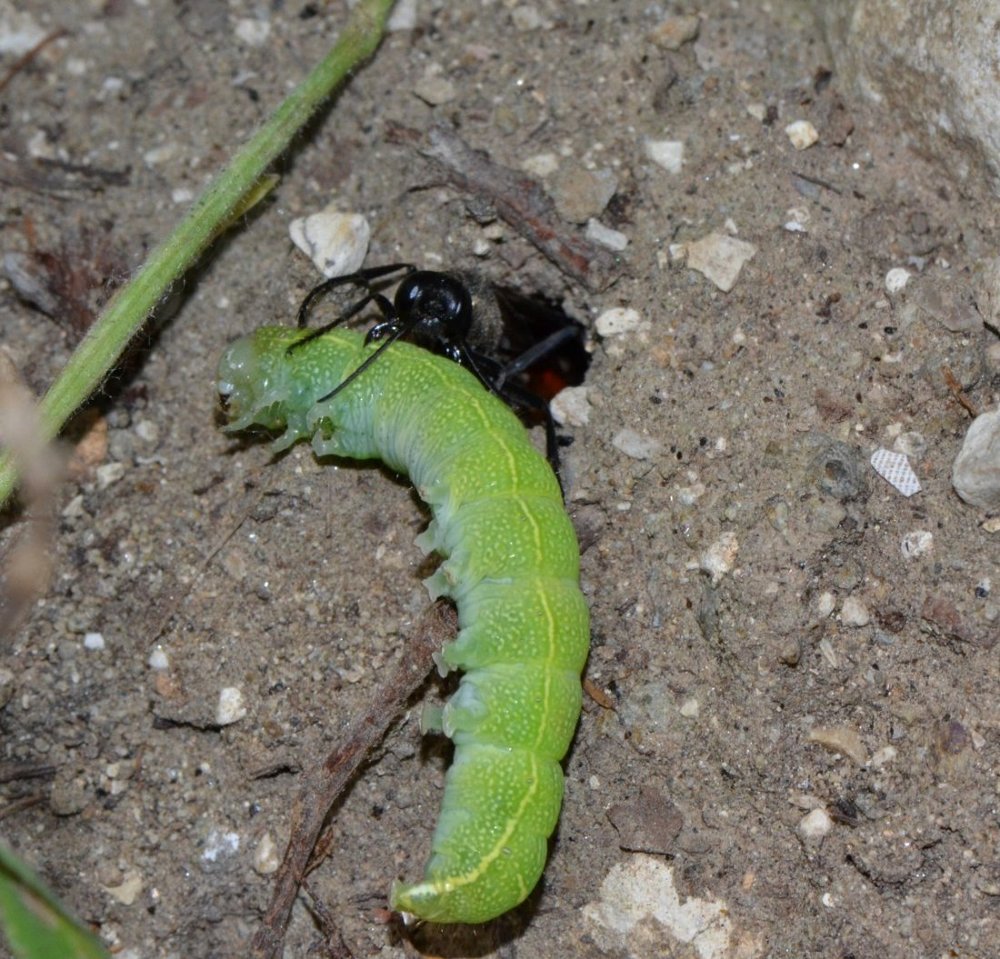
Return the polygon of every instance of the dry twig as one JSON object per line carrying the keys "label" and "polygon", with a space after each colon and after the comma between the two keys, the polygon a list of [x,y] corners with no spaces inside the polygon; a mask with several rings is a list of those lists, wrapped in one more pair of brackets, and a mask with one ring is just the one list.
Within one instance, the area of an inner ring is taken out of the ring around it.
{"label": "dry twig", "polygon": [[563,272],[592,291],[600,291],[612,282],[613,257],[606,251],[577,236],[563,233],[552,201],[538,182],[522,173],[496,163],[483,151],[473,149],[449,126],[440,124],[432,127],[426,135],[414,129],[395,124],[387,129],[387,139],[394,143],[410,145],[438,166],[454,186],[489,203],[497,215],[537,248]]}

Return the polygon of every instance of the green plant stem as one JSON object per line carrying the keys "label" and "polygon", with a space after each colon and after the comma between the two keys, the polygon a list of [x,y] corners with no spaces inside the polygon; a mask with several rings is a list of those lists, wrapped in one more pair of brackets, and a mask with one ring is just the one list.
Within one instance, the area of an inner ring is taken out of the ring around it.
{"label": "green plant stem", "polygon": [[[224,230],[271,163],[350,72],[374,52],[382,38],[386,20],[395,0],[360,0],[332,49],[213,181],[188,214],[165,241],[155,249],[133,279],[116,293],[40,403],[41,429],[46,441],[53,439],[68,420],[108,375],[129,343],[171,286],[189,269],[217,235]],[[0,507],[10,498],[18,479],[17,464],[8,452],[0,460]]]}

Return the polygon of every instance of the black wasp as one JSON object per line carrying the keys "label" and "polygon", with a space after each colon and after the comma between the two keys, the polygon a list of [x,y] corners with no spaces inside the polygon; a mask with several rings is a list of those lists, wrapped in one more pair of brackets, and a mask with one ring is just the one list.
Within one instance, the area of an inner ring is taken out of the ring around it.
{"label": "black wasp", "polygon": [[[363,289],[363,295],[333,320],[315,329],[309,336],[293,345],[291,351],[355,317],[373,302],[383,318],[367,332],[366,342],[379,341],[380,346],[320,402],[339,393],[366,370],[394,341],[402,337],[465,366],[490,390],[511,406],[538,416],[545,426],[547,458],[558,476],[558,441],[548,401],[562,386],[580,383],[590,359],[583,344],[583,327],[546,298],[528,296],[505,287],[495,287],[476,274],[422,270],[410,263],[397,263],[365,269],[326,280],[310,290],[298,310],[297,326],[307,327],[310,314],[317,300],[338,287],[350,285]],[[392,301],[376,287],[382,281],[392,282],[393,274],[402,274]]]}

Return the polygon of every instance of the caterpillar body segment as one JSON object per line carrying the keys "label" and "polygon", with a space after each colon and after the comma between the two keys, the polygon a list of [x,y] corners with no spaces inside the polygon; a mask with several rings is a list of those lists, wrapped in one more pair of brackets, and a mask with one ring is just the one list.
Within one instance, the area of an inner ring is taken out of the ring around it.
{"label": "caterpillar body segment", "polygon": [[452,597],[458,609],[460,633],[438,656],[439,668],[463,670],[459,687],[440,713],[441,728],[455,743],[455,758],[446,775],[443,803],[423,881],[392,886],[392,907],[421,919],[443,923],[487,921],[516,906],[530,894],[544,869],[548,840],[557,822],[563,791],[561,760],[569,747],[581,709],[580,677],[589,645],[589,612],[579,588],[579,552],[556,477],[512,411],[455,362],[397,341],[343,390],[324,400],[378,346],[365,344],[363,334],[335,328],[290,351],[309,332],[285,327],[265,327],[231,345],[219,365],[219,390],[227,399],[232,431],[256,425],[283,432],[274,445],[282,450],[301,438],[310,438],[317,454],[379,460],[409,476],[433,512],[433,522],[417,540],[423,550],[441,553],[446,559],[427,583],[431,595]]}

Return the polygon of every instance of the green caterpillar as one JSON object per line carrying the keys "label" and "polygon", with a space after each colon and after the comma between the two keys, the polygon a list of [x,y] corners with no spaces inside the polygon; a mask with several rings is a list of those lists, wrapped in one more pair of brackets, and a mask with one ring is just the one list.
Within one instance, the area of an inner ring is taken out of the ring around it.
{"label": "green caterpillar", "polygon": [[562,761],[581,712],[581,672],[589,650],[589,613],[579,586],[579,551],[556,477],[513,412],[457,363],[401,341],[396,344],[333,398],[327,396],[378,347],[356,332],[333,329],[290,351],[310,331],[267,326],[233,343],[219,363],[218,390],[228,400],[231,432],[255,425],[283,432],[273,445],[279,451],[308,436],[317,455],[379,460],[410,477],[434,518],[416,543],[447,558],[426,583],[432,597],[449,596],[457,605],[460,633],[439,655],[440,671],[464,670],[459,686],[440,714],[441,730],[455,741],[454,760],[446,775],[443,804],[423,882],[392,885],[391,907],[411,916],[439,923],[476,923],[493,919],[525,900],[541,876],[563,796]]}

